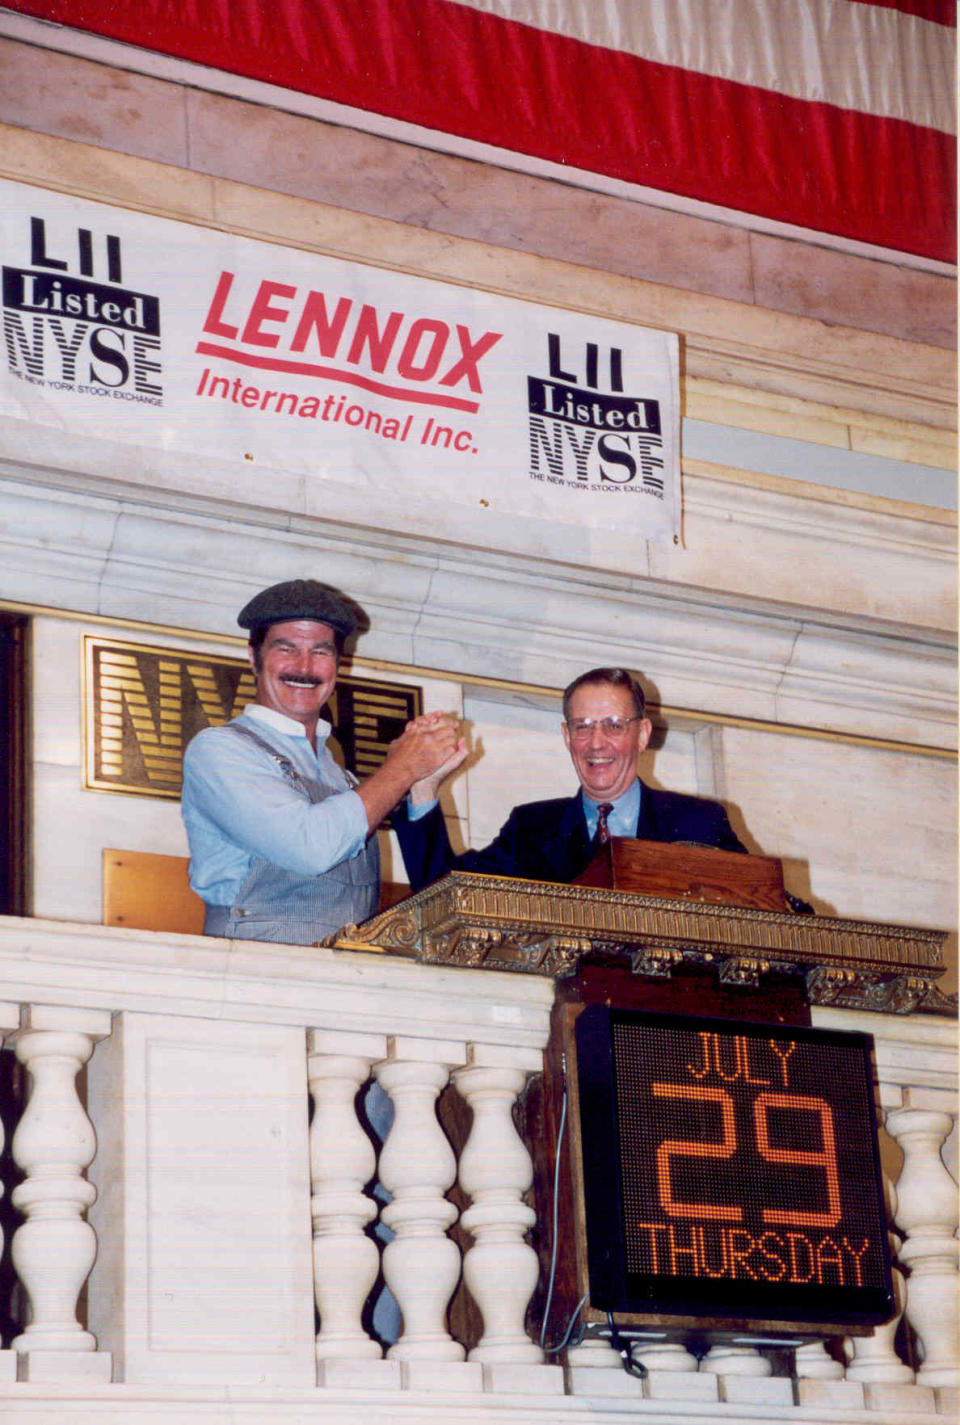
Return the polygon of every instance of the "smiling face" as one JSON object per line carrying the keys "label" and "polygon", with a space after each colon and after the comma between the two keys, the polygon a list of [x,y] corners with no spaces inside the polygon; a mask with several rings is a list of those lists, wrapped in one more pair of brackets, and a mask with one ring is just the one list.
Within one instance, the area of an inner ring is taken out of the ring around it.
{"label": "smiling face", "polygon": [[[587,718],[597,724],[585,735],[576,735],[566,721],[562,724],[563,736],[581,785],[586,795],[596,802],[614,801],[628,789],[636,776],[638,757],[647,746],[653,726],[646,718],[636,720],[636,709],[629,689],[604,683],[581,685],[569,699],[568,719],[571,724]],[[606,718],[618,718],[628,725],[619,737],[604,732],[599,722]]]}
{"label": "smiling face", "polygon": [[249,652],[250,661],[256,675],[257,689],[256,702],[302,723],[313,738],[320,711],[335,687],[338,659],[334,630],[326,624],[309,620],[297,620],[273,624],[268,628],[260,648]]}

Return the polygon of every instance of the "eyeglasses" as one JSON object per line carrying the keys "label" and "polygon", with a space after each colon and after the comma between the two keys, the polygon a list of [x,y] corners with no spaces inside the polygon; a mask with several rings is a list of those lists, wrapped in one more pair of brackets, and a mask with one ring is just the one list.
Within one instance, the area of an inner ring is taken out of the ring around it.
{"label": "eyeglasses", "polygon": [[588,718],[568,720],[567,725],[571,736],[574,740],[583,741],[591,737],[595,729],[599,727],[605,736],[612,738],[619,738],[626,734],[630,724],[641,719],[640,714],[627,719],[616,717],[607,717],[600,719],[592,719]]}

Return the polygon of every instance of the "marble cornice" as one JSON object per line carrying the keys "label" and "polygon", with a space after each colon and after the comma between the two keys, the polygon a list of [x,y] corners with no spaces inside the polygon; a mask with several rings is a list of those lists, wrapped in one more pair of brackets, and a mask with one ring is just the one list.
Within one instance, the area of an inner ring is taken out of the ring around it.
{"label": "marble cornice", "polygon": [[[589,568],[556,558],[477,548],[302,516],[279,519],[208,500],[160,509],[134,499],[60,488],[49,474],[15,482],[9,462],[1,495],[6,518],[0,540],[0,599],[218,634],[236,634],[235,612],[255,588],[312,570],[359,597],[372,623],[357,650],[364,657],[523,684],[560,687],[585,666],[621,662],[643,669],[655,698],[664,705],[942,748],[956,745],[955,643],[952,631],[853,612],[688,585],[641,570]],[[950,581],[941,550],[950,526],[922,519],[915,522],[919,547],[902,564],[899,577],[921,585],[935,566]],[[882,517],[872,508],[858,527],[879,581],[892,558],[888,547],[869,548],[870,529]],[[846,558],[826,519],[810,527],[829,560]],[[857,524],[857,511],[843,506],[843,518]],[[888,521],[891,537],[901,521]]]}
{"label": "marble cornice", "polygon": [[478,1040],[537,1053],[546,1041],[553,994],[552,982],[487,971],[465,994],[462,972],[451,968],[416,965],[400,957],[102,927],[78,923],[0,916],[0,1002],[182,1015],[203,1019],[237,1019],[260,1024],[296,1024],[308,1028],[329,1023],[331,1001],[336,1000],[338,1029],[364,1031],[389,1025],[389,1033],[427,1038]]}
{"label": "marble cornice", "polygon": [[388,549],[391,561],[422,556],[429,565],[511,570],[518,557],[530,578],[555,574],[604,589],[653,587],[674,598],[705,597],[711,604],[728,597],[743,609],[790,606],[793,612],[849,622],[865,615],[872,631],[955,633],[956,514],[697,461],[684,461],[684,547],[647,543],[622,530],[590,530],[546,521],[476,512],[466,505],[439,506],[407,491],[383,496],[373,509],[367,491],[345,483],[307,482],[285,471],[238,471],[231,462],[73,435],[67,444],[58,430],[11,420],[0,427],[0,477],[68,492],[96,501],[121,502],[125,511],[152,510],[237,522],[238,531],[270,528],[273,538],[332,539],[356,548]]}
{"label": "marble cornice", "polygon": [[774,527],[810,535],[815,531],[823,538],[825,517],[830,523],[830,537],[854,545],[916,551],[927,558],[955,563],[957,548],[957,512],[835,489],[773,475],[754,476],[703,460],[684,458],[684,513],[701,512],[718,515],[735,507],[742,521],[758,527]]}
{"label": "marble cornice", "polygon": [[812,1006],[812,1022],[815,1027],[845,1032],[865,1031],[874,1034],[878,1073],[882,1085],[894,1085],[907,1089],[914,1106],[922,1106],[925,1089],[937,1094],[949,1093],[955,1105],[957,1096],[956,1042],[957,1028],[955,1019],[916,1015],[906,1016],[870,1014],[844,1008]]}

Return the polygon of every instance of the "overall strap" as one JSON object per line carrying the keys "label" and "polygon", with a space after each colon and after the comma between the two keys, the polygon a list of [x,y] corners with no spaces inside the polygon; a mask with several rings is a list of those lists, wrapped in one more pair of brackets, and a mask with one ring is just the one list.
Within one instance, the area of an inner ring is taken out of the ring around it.
{"label": "overall strap", "polygon": [[225,725],[228,730],[258,746],[277,764],[285,778],[290,784],[310,796],[308,785],[289,758],[278,751],[265,739],[252,729],[234,721]]}

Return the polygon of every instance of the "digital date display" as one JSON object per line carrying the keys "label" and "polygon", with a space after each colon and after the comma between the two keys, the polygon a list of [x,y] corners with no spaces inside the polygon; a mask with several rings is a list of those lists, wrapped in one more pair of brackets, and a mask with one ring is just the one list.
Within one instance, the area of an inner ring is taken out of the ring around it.
{"label": "digital date display", "polygon": [[871,1036],[590,1007],[577,1019],[576,1032],[590,1299],[597,1309],[647,1315],[703,1316],[738,1321],[877,1324],[893,1312],[888,1243],[877,1142]]}

